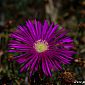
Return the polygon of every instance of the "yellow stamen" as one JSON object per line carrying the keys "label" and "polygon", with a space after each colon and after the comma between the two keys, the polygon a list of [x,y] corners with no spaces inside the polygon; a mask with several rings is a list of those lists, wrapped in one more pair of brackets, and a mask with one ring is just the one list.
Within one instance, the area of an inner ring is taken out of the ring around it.
{"label": "yellow stamen", "polygon": [[41,40],[37,40],[39,41],[35,42],[34,47],[36,51],[40,53],[45,51],[48,50],[48,43],[44,40],[45,41]]}

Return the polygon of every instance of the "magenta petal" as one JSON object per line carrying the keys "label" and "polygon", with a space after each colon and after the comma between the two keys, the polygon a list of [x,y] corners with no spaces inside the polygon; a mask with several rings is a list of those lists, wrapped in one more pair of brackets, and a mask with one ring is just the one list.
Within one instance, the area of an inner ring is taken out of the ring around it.
{"label": "magenta petal", "polygon": [[[49,67],[52,71],[54,65],[51,63],[51,60],[49,56],[48,55],[46,59],[49,65]],[[48,57],[49,57],[49,58],[48,59]]]}
{"label": "magenta petal", "polygon": [[28,30],[34,41],[36,39],[35,36],[34,29],[32,25],[30,24],[32,24],[28,19],[28,22],[26,22],[26,26],[28,27]]}
{"label": "magenta petal", "polygon": [[[26,37],[29,41],[29,39],[33,41],[33,39],[29,32],[30,31],[26,28],[28,27],[22,26],[18,26],[18,30],[17,28],[16,33],[18,33],[23,36],[24,36],[24,39]],[[27,38],[27,36],[28,36],[28,37]]]}
{"label": "magenta petal", "polygon": [[70,38],[65,38],[61,41],[64,42],[72,42],[74,41]]}
{"label": "magenta petal", "polygon": [[21,66],[20,72],[24,71],[25,70],[32,64],[36,57],[35,56],[31,56],[31,60],[28,61],[30,62],[27,62],[22,68]]}
{"label": "magenta petal", "polygon": [[29,41],[28,40],[21,37],[14,34],[12,34],[11,37],[17,39],[19,41],[26,42],[24,43],[29,43]]}
{"label": "magenta petal", "polygon": [[[27,71],[29,67],[30,72],[30,76],[32,76],[34,72],[36,72],[38,69],[39,65],[43,64],[42,65],[42,67],[41,67],[43,71],[46,76],[52,76],[51,72],[52,70],[56,71],[58,70],[62,70],[61,64],[70,64],[71,60],[72,62],[73,57],[72,56],[77,53],[73,50],[71,49],[74,47],[73,42],[73,40],[65,34],[67,34],[67,32],[64,28],[58,29],[59,25],[57,23],[55,26],[53,22],[51,25],[48,25],[48,22],[45,20],[43,25],[40,21],[36,21],[36,18],[33,23],[31,20],[26,21],[26,24],[21,26],[20,24],[17,29],[12,33],[11,34],[9,37],[11,38],[8,45],[9,49],[8,51],[11,52],[16,53],[14,54],[19,53],[20,55],[18,56],[14,55],[16,56],[12,59],[14,60],[18,62],[18,63],[23,65],[20,70],[20,72],[25,71]],[[40,51],[40,52],[37,50],[42,50],[42,47],[44,47],[43,51]],[[41,45],[39,44],[42,44],[43,42],[43,46]],[[38,46],[38,45],[41,47],[40,49]],[[46,45],[46,47],[45,49],[44,45]]]}
{"label": "magenta petal", "polygon": [[51,31],[54,24],[55,23],[52,23],[49,28],[46,34],[45,39],[46,40],[47,40],[48,36]]}
{"label": "magenta petal", "polygon": [[32,64],[31,67],[30,75],[32,75],[33,71],[35,71],[36,66],[38,59],[38,55],[35,56],[36,58]]}
{"label": "magenta petal", "polygon": [[52,65],[52,69],[55,71],[59,69],[58,68],[54,62],[54,60],[50,59],[49,59]]}
{"label": "magenta petal", "polygon": [[67,59],[62,56],[58,56],[61,58],[59,59],[61,63],[65,64],[69,64],[70,62],[71,61]]}
{"label": "magenta petal", "polygon": [[42,31],[42,38],[43,40],[46,35],[48,27],[48,23],[45,19]]}
{"label": "magenta petal", "polygon": [[48,73],[46,67],[45,60],[43,56],[42,58],[42,68],[44,73],[48,76]]}
{"label": "magenta petal", "polygon": [[30,20],[28,20],[28,22],[30,26],[30,28],[29,29],[32,34],[35,38],[36,40],[36,35],[34,26]]}
{"label": "magenta petal", "polygon": [[42,27],[41,22],[38,21],[38,25],[37,23],[38,27],[38,37],[37,35],[38,39],[41,39],[41,32],[42,34],[41,30],[42,32]]}
{"label": "magenta petal", "polygon": [[50,37],[55,31],[59,26],[57,23],[52,30],[50,32],[48,36],[49,39]]}
{"label": "magenta petal", "polygon": [[54,62],[57,68],[61,70],[62,69],[59,63],[59,61],[58,63],[55,59]]}
{"label": "magenta petal", "polygon": [[20,58],[19,57],[16,61],[21,64],[22,63],[23,63],[29,60],[30,59],[32,59],[32,56],[24,57],[26,56]]}
{"label": "magenta petal", "polygon": [[38,34],[39,36],[38,31],[38,23],[35,19],[34,23],[35,27],[35,32],[38,40]]}
{"label": "magenta petal", "polygon": [[49,64],[48,63],[50,62],[47,62],[47,56],[45,56],[45,62],[48,73],[48,75],[52,76],[50,70],[51,70]]}

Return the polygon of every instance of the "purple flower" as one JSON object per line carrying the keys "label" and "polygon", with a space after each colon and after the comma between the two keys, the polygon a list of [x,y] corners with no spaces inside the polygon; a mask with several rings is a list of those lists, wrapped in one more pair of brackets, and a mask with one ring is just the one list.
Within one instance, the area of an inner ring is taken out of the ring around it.
{"label": "purple flower", "polygon": [[14,58],[18,63],[23,64],[23,65],[20,70],[20,72],[28,70],[29,67],[30,71],[30,75],[38,70],[40,64],[45,75],[50,76],[52,75],[51,71],[54,70],[54,71],[59,70],[63,69],[62,68],[61,65],[64,64],[69,64],[73,58],[72,57],[73,53],[74,54],[76,53],[71,49],[74,47],[73,42],[73,40],[65,34],[67,34],[67,31],[63,28],[59,29],[58,30],[59,26],[58,24],[54,25],[53,23],[50,25],[48,25],[48,23],[45,19],[44,24],[40,24],[42,23],[39,21],[34,20],[34,23],[32,23],[29,19],[27,22],[26,20],[26,25],[18,26],[17,30],[15,31],[10,35],[11,39],[9,45],[9,52],[13,52],[17,53],[16,52],[20,54],[19,56],[15,56]]}

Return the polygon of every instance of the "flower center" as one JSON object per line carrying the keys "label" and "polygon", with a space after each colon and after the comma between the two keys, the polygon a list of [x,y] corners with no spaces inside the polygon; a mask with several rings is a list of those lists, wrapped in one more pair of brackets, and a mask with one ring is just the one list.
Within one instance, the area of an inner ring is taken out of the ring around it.
{"label": "flower center", "polygon": [[35,50],[40,53],[45,51],[48,50],[48,43],[44,40],[39,40],[35,42],[34,45]]}

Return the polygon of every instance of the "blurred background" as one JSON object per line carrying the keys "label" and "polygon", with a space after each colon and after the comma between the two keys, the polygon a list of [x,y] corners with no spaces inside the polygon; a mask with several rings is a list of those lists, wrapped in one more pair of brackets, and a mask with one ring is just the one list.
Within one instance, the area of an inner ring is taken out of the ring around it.
{"label": "blurred background", "polygon": [[[0,85],[85,85],[85,0],[0,0]],[[53,21],[54,23],[58,23],[60,26],[64,26],[70,32],[69,35],[74,39],[75,47],[74,49],[77,51],[77,55],[74,55],[74,61],[69,65],[62,65],[64,70],[62,73],[62,71],[54,72],[52,78],[49,78],[44,75],[42,75],[42,73],[40,70],[33,75],[31,79],[29,76],[29,72],[25,73],[19,73],[19,69],[20,65],[18,65],[15,61],[11,62],[8,62],[13,58],[13,54],[11,54],[7,52],[8,46],[9,34],[15,30],[17,26],[18,25],[24,23],[25,20],[30,19],[33,21],[36,17],[37,20],[39,20],[42,22],[45,20],[43,19],[47,19],[49,23]],[[74,84],[74,81],[82,81],[79,83],[80,82]]]}

